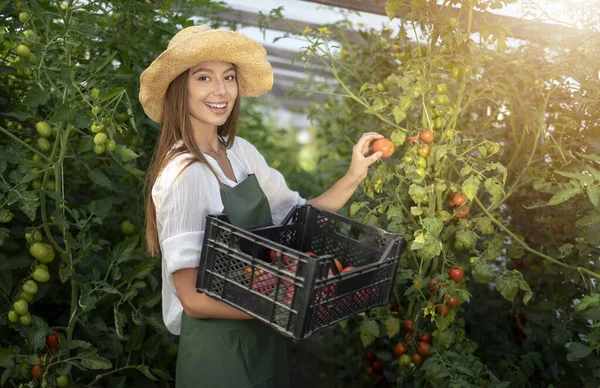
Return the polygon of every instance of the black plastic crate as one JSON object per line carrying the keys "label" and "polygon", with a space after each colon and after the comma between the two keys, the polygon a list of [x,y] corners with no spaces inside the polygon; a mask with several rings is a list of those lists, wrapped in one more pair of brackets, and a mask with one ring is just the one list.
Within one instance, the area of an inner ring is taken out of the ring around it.
{"label": "black plastic crate", "polygon": [[[388,304],[391,298],[401,250],[405,247],[402,237],[308,205],[302,205],[292,209],[280,226],[244,230],[229,224],[226,215],[207,216],[203,248],[199,267],[196,289],[215,299],[223,301],[265,322],[285,335],[298,340],[305,338],[318,330],[377,306]],[[354,266],[353,270],[340,274],[334,263],[334,258],[339,260],[345,267]],[[305,252],[313,252],[316,256],[312,257]]]}

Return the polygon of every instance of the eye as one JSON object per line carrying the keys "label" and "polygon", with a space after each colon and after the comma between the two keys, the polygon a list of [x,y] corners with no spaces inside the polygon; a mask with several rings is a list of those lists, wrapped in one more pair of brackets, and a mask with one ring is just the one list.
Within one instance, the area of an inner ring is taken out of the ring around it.
{"label": "eye", "polygon": [[201,76],[197,78],[199,79],[197,80],[203,81],[207,81],[209,78],[206,76]]}
{"label": "eye", "polygon": [[234,75],[229,75],[225,77],[226,80],[231,81],[235,80],[236,76]]}

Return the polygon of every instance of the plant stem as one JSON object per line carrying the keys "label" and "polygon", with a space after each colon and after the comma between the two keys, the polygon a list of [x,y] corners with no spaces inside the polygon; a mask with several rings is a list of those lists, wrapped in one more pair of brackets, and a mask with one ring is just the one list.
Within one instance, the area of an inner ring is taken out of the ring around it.
{"label": "plant stem", "polygon": [[481,209],[492,222],[500,228],[522,246],[527,251],[553,263],[568,269],[577,270],[575,271],[583,272],[589,275],[600,279],[600,274],[594,272],[582,267],[578,267],[572,266],[555,259],[536,250],[528,246],[525,242],[499,221],[490,213],[480,201],[476,196],[474,200]]}
{"label": "plant stem", "polygon": [[16,136],[12,134],[6,129],[2,127],[0,127],[0,132],[2,132],[9,136],[12,139],[16,141],[26,148],[43,158],[48,162],[52,163],[52,160],[48,157],[36,149],[32,147]]}

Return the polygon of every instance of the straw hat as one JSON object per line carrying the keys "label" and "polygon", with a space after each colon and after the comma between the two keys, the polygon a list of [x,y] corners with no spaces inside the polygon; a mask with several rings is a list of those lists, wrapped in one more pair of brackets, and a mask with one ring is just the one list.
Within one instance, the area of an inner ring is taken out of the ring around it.
{"label": "straw hat", "polygon": [[266,58],[266,51],[262,45],[251,39],[234,31],[214,29],[207,25],[188,27],[179,31],[170,41],[166,50],[157,57],[147,69],[142,72],[140,79],[140,90],[139,99],[146,114],[155,122],[161,123],[163,119],[163,103],[168,86],[175,78],[185,71],[198,64],[205,61],[220,61],[234,63],[237,67],[237,71],[240,96],[256,97],[266,93],[273,87],[273,72],[270,64]]}

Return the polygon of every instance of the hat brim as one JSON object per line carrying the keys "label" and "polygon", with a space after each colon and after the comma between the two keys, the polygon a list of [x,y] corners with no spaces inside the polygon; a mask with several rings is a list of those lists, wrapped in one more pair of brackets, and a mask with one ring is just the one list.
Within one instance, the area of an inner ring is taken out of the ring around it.
{"label": "hat brim", "polygon": [[154,122],[161,123],[163,119],[163,105],[166,92],[171,82],[182,73],[200,63],[208,61],[221,61],[236,64],[240,96],[257,97],[270,91],[273,85],[273,73],[272,68],[266,57],[267,53],[261,44],[245,36],[233,31],[221,30],[210,30],[201,32],[201,36],[191,36],[167,49],[157,57],[147,69],[142,72],[140,79],[140,91],[139,98],[145,112]]}

